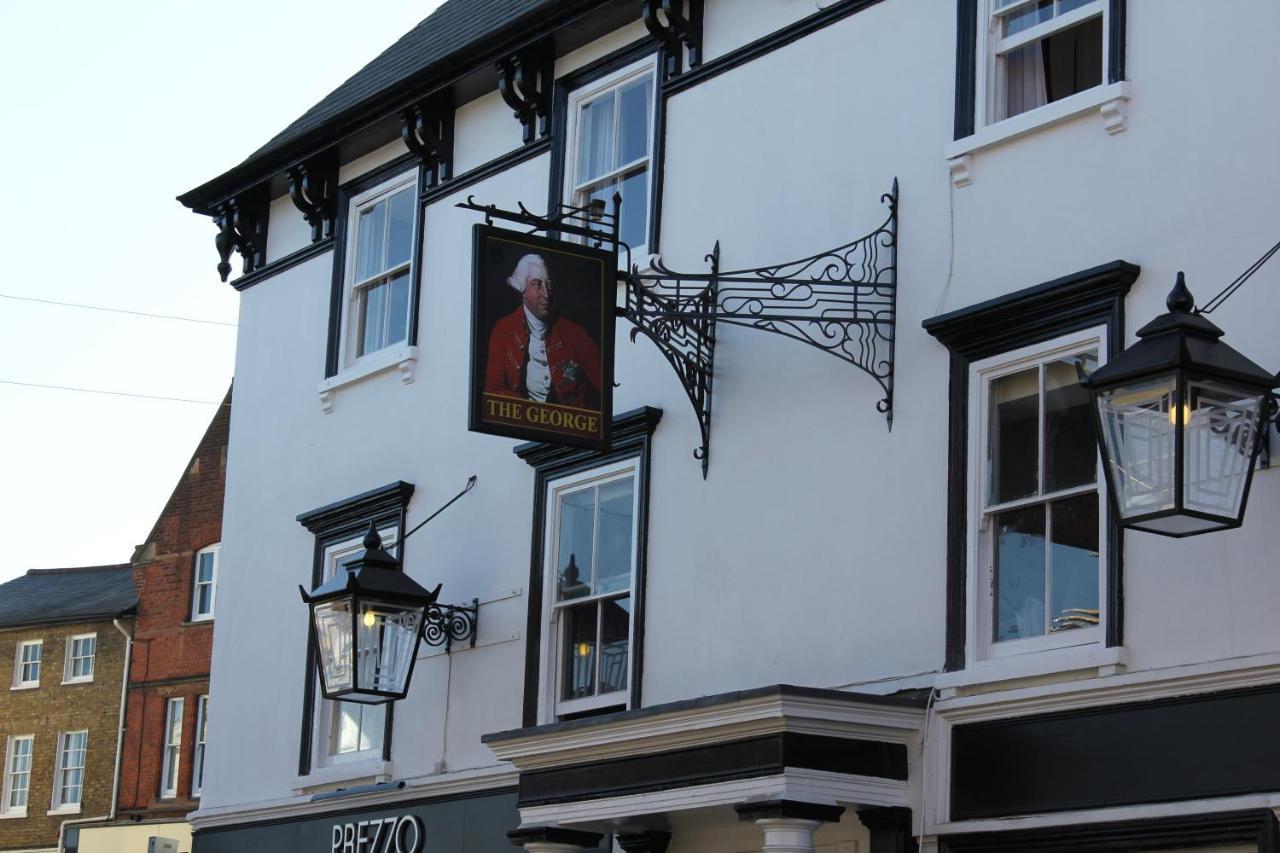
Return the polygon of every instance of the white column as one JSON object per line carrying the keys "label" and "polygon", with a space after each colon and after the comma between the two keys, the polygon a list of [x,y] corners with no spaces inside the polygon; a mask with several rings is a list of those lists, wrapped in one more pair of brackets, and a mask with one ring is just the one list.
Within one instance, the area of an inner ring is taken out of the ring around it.
{"label": "white column", "polygon": [[754,822],[763,830],[764,837],[762,853],[814,853],[813,833],[822,825],[821,821],[797,818],[775,817],[758,819]]}

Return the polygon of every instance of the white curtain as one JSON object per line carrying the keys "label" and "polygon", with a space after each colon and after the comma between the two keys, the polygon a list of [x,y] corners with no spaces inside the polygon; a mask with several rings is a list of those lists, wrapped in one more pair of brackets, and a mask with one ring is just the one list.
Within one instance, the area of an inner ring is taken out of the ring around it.
{"label": "white curtain", "polygon": [[1042,43],[1035,41],[1009,52],[1004,58],[1006,95],[1004,115],[999,118],[1008,118],[1048,103]]}

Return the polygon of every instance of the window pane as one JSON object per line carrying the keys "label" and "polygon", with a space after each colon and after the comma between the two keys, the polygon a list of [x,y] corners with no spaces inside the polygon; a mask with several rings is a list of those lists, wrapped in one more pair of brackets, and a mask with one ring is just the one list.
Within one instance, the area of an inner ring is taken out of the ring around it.
{"label": "window pane", "polygon": [[409,260],[412,248],[414,212],[416,188],[406,188],[390,198],[390,215],[386,264],[384,269],[390,269]]}
{"label": "window pane", "polygon": [[610,93],[581,107],[579,117],[576,183],[581,184],[615,168],[612,155],[613,147],[613,129],[614,93]]}
{"label": "window pane", "polygon": [[994,641],[1000,641],[1042,635],[1045,629],[1045,507],[1041,505],[997,514],[993,520],[995,527],[994,582],[995,598]]}
{"label": "window pane", "polygon": [[1102,80],[1102,17],[1098,16],[1042,40],[1048,102],[1052,102],[1101,84]]}
{"label": "window pane", "polygon": [[1004,16],[1004,36],[1009,36],[1028,29],[1053,17],[1053,0],[1039,0],[1039,2],[1028,6]]}
{"label": "window pane", "polygon": [[566,632],[563,659],[564,674],[562,692],[562,699],[575,699],[595,695],[595,677],[596,639],[598,609],[596,603],[571,608],[565,612]]}
{"label": "window pane", "polygon": [[649,150],[650,131],[649,124],[649,108],[652,98],[652,79],[646,78],[624,87],[620,93],[619,118],[618,167],[646,156]]}
{"label": "window pane", "polygon": [[385,337],[386,319],[385,314],[389,285],[384,282],[364,288],[361,292],[361,318],[360,355],[376,351],[382,348]]}
{"label": "window pane", "polygon": [[212,585],[208,584],[203,584],[198,588],[197,607],[197,615],[209,615],[212,611]]}
{"label": "window pane", "polygon": [[1052,602],[1051,610],[1053,614],[1051,630],[1056,631],[1100,624],[1098,569],[1099,552],[1098,523],[1099,512],[1097,492],[1091,493],[1056,502],[1050,506],[1052,534],[1051,552]]}
{"label": "window pane", "polygon": [[1238,515],[1247,480],[1254,463],[1254,446],[1257,441],[1261,400],[1255,393],[1216,383],[1189,382],[1187,388],[1188,401],[1184,406],[1184,502],[1187,509],[1228,516]]}
{"label": "window pane", "polygon": [[213,581],[214,563],[214,553],[207,552],[199,555],[198,572],[198,581],[202,583],[207,583]]}
{"label": "window pane", "polygon": [[385,219],[387,206],[385,201],[381,201],[372,207],[361,211],[358,220],[358,237],[356,253],[355,273],[357,281],[363,281],[385,269],[384,262]]}
{"label": "window pane", "polygon": [[385,715],[386,705],[360,705],[360,733],[359,742],[361,750],[381,749],[385,724]]}
{"label": "window pane", "polygon": [[595,503],[595,488],[589,488],[567,494],[561,500],[557,553],[559,558],[558,575],[558,600],[564,600],[592,594],[592,575]]}
{"label": "window pane", "polygon": [[621,188],[622,200],[620,223],[620,236],[628,246],[637,247],[647,244],[648,169],[631,173],[623,180]]}
{"label": "window pane", "polygon": [[402,342],[407,339],[407,322],[410,296],[409,275],[407,271],[392,279],[390,283],[390,301],[385,342],[386,346]]}
{"label": "window pane", "polygon": [[1095,0],[1059,0],[1058,11],[1058,16],[1087,5]]}
{"label": "window pane", "polygon": [[599,537],[595,593],[604,593],[627,589],[630,584],[632,557],[632,515],[634,478],[629,477],[599,486]]}
{"label": "window pane", "polygon": [[601,651],[600,672],[600,693],[607,693],[625,689],[628,683],[628,665],[631,606],[629,596],[618,599],[602,602],[600,647]]}
{"label": "window pane", "polygon": [[1032,368],[993,380],[990,384],[989,407],[988,474],[988,503],[996,504],[1037,494],[1038,444],[1038,368]]}
{"label": "window pane", "polygon": [[332,737],[331,741],[333,754],[339,754],[357,751],[360,747],[360,725],[361,705],[356,703],[336,702],[333,711]]}
{"label": "window pane", "polygon": [[1081,354],[1046,364],[1044,376],[1045,389],[1044,404],[1045,491],[1049,492],[1094,482],[1096,478],[1096,442],[1092,406],[1088,391],[1079,383],[1097,368],[1096,351]]}

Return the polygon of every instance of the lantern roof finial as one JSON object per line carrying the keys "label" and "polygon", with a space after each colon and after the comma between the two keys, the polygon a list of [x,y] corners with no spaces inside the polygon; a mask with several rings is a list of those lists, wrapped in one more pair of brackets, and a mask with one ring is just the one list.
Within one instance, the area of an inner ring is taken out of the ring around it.
{"label": "lantern roof finial", "polygon": [[1195,307],[1195,301],[1185,282],[1185,275],[1183,271],[1178,271],[1174,287],[1169,294],[1166,301],[1166,306],[1170,312],[1192,312]]}
{"label": "lantern roof finial", "polygon": [[364,549],[368,551],[375,550],[380,550],[382,547],[382,540],[380,534],[378,533],[375,521],[371,520],[362,542]]}

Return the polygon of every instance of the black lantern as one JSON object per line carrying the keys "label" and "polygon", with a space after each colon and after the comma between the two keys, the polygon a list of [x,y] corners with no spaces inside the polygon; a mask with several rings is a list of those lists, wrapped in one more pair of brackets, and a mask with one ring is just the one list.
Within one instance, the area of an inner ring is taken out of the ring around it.
{"label": "black lantern", "polygon": [[1277,378],[1220,340],[1224,332],[1196,310],[1182,272],[1167,300],[1168,311],[1136,332],[1140,340],[1085,380],[1094,399],[1098,438],[1112,500],[1121,525],[1176,538],[1240,526]]}
{"label": "black lantern", "polygon": [[398,559],[383,549],[381,539],[373,523],[363,540],[364,550],[324,583],[310,593],[298,587],[311,612],[311,631],[318,657],[322,693],[325,697],[374,705],[405,698],[428,610],[434,606],[440,587],[429,591],[402,571]]}

